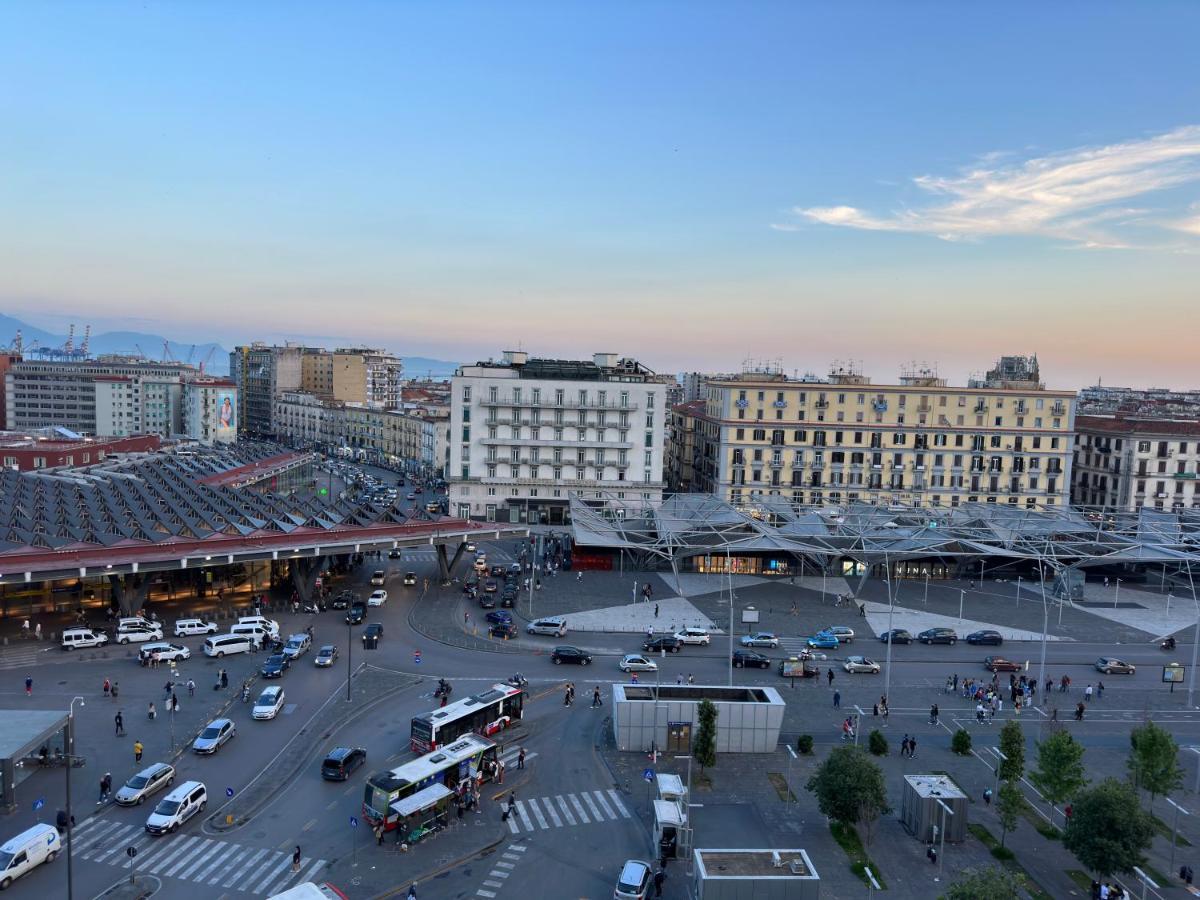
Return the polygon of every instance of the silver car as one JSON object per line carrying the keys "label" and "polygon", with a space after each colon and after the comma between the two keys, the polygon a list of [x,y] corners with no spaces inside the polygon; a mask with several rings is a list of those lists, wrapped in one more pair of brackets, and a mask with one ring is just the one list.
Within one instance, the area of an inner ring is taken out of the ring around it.
{"label": "silver car", "polygon": [[779,640],[778,636],[770,632],[757,632],[757,633],[746,635],[740,638],[740,644],[745,647],[759,647],[778,648],[779,644]]}
{"label": "silver car", "polygon": [[842,667],[847,673],[859,673],[878,674],[881,668],[879,664],[867,657],[861,656],[849,656]]}
{"label": "silver car", "polygon": [[624,656],[619,663],[620,670],[625,672],[648,671],[657,671],[657,664],[653,661],[639,654],[630,654]]}
{"label": "silver car", "polygon": [[116,793],[114,799],[119,805],[126,806],[140,805],[148,797],[160,790],[170,786],[174,782],[175,772],[173,767],[164,763],[155,763],[132,777]]}
{"label": "silver car", "polygon": [[224,743],[236,736],[236,727],[230,719],[215,719],[209,723],[193,743],[193,751],[198,754],[207,755],[215,753]]}

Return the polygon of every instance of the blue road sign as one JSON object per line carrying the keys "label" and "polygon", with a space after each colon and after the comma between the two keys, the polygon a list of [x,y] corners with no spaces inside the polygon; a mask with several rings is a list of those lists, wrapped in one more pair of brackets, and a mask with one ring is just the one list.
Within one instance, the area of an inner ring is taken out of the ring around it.
{"label": "blue road sign", "polygon": [[234,795],[234,789],[231,787],[227,787],[225,791],[227,797],[232,798]]}
{"label": "blue road sign", "polygon": [[45,803],[45,798],[39,798],[34,801],[33,806],[33,810],[37,811],[44,807]]}
{"label": "blue road sign", "polygon": [[359,823],[357,817],[351,816],[349,820],[351,827],[358,827]]}
{"label": "blue road sign", "polygon": [[414,652],[414,664],[421,664],[421,654],[419,650]]}
{"label": "blue road sign", "polygon": [[648,782],[652,782],[655,774],[653,768],[646,768],[643,773],[643,778]]}

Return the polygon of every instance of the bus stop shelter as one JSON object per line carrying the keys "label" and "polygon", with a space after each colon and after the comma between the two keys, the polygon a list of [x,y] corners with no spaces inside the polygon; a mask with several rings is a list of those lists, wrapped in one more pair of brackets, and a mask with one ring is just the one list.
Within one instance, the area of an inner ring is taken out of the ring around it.
{"label": "bus stop shelter", "polygon": [[44,746],[50,755],[66,752],[69,716],[66,711],[14,709],[0,710],[0,719],[6,724],[0,732],[0,809],[6,812],[14,810],[17,804],[16,787],[39,768],[39,752]]}

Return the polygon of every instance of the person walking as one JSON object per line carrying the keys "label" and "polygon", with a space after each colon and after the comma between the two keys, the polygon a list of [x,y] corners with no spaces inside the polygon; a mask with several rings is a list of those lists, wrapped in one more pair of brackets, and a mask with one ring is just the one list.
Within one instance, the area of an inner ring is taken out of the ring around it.
{"label": "person walking", "polygon": [[934,725],[938,725],[940,721],[940,712],[938,704],[934,703],[931,707],[930,712],[930,724]]}
{"label": "person walking", "polygon": [[27,675],[25,679],[25,690],[28,697],[32,697],[32,693],[33,681],[32,676]]}
{"label": "person walking", "polygon": [[508,814],[505,816],[514,814],[517,810],[516,805],[515,791],[509,793],[507,801],[506,813]]}
{"label": "person walking", "polygon": [[835,677],[834,673],[831,667],[827,671],[827,685],[831,688]]}
{"label": "person walking", "polygon": [[654,606],[654,618],[658,618],[659,614],[659,604],[656,602]]}
{"label": "person walking", "polygon": [[195,683],[193,679],[189,678],[187,685],[188,693],[189,697],[193,697],[195,692]]}
{"label": "person walking", "polygon": [[1101,680],[1097,685],[1096,696],[1097,700],[1102,700],[1104,691],[1104,685]]}
{"label": "person walking", "polygon": [[902,758],[906,756],[908,752],[909,742],[909,738],[906,732],[902,739],[900,751],[900,757]]}
{"label": "person walking", "polygon": [[917,741],[915,734],[909,738],[909,746],[908,755],[910,759],[915,759],[915,756]]}
{"label": "person walking", "polygon": [[223,668],[220,673],[220,681],[222,690],[228,688],[228,674]]}
{"label": "person walking", "polygon": [[112,700],[116,700],[118,696],[119,682],[114,680],[112,684],[110,696]]}
{"label": "person walking", "polygon": [[300,865],[302,856],[300,846],[296,844],[292,856],[292,863],[291,870],[293,874],[300,872]]}
{"label": "person walking", "polygon": [[596,708],[602,706],[601,693],[598,685],[593,689],[592,708]]}
{"label": "person walking", "polygon": [[144,749],[144,745],[138,740],[134,742],[133,748],[135,757],[135,763],[139,763],[141,762]]}
{"label": "person walking", "polygon": [[377,846],[382,846],[384,835],[384,829],[382,821],[379,821],[373,827],[373,831],[377,842]]}
{"label": "person walking", "polygon": [[119,709],[114,719],[115,725],[115,736],[124,736],[123,717],[122,713]]}
{"label": "person walking", "polygon": [[524,770],[525,766],[526,754],[524,747],[520,747],[518,754],[518,764],[517,766],[518,770]]}
{"label": "person walking", "polygon": [[569,685],[565,688],[564,695],[564,706],[568,708],[571,704],[571,693]]}
{"label": "person walking", "polygon": [[582,570],[578,570],[580,571],[577,571],[577,582],[582,581],[583,574]]}
{"label": "person walking", "polygon": [[42,637],[42,626],[39,621],[35,626],[35,635],[36,639],[40,641]]}
{"label": "person walking", "polygon": [[111,681],[106,677],[103,683],[103,694],[106,698],[110,696],[111,690]]}
{"label": "person walking", "polygon": [[1090,703],[1093,695],[1093,687],[1090,683],[1085,687],[1084,698],[1086,703]]}
{"label": "person walking", "polygon": [[154,701],[150,701],[148,707],[148,719],[151,721],[155,720],[156,716],[156,711]]}
{"label": "person walking", "polygon": [[655,873],[653,881],[655,892],[655,897],[658,898],[662,897],[663,893],[663,886],[666,876],[665,870],[661,868]]}
{"label": "person walking", "polygon": [[840,691],[835,690],[833,696],[833,707],[836,709],[840,709],[840,704],[841,698]]}

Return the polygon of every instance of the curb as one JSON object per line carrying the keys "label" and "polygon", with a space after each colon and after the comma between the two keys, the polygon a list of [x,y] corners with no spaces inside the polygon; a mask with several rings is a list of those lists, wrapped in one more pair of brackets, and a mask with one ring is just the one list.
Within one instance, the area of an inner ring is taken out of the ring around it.
{"label": "curb", "polygon": [[407,884],[421,884],[432,880],[475,858],[481,857],[493,851],[507,840],[506,836],[501,837],[485,845],[435,869],[424,873],[408,881],[404,887],[396,887],[374,896],[370,900],[385,900],[389,898],[401,896],[401,891],[407,891]]}

